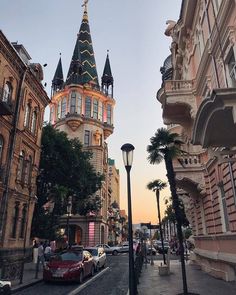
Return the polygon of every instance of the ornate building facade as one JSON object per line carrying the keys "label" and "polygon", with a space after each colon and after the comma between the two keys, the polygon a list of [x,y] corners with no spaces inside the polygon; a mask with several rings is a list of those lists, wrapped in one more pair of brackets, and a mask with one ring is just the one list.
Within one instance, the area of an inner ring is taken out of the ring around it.
{"label": "ornate building facade", "polygon": [[[107,222],[108,196],[108,150],[106,140],[113,132],[113,110],[115,103],[113,96],[113,80],[108,53],[106,60],[100,87],[99,83],[88,18],[87,9],[87,4],[84,4],[84,11],[82,21],[75,46],[67,77],[64,82],[62,68],[61,57],[59,61],[52,84],[52,100],[50,106],[50,121],[53,126],[59,130],[66,132],[69,138],[78,138],[83,145],[84,150],[92,152],[91,162],[97,172],[105,176],[101,190],[96,193],[100,198],[103,206],[97,215],[90,215],[85,217],[77,215],[70,216],[69,225],[73,242],[80,243],[84,245],[92,245],[107,242],[108,229]],[[66,224],[66,215],[62,221],[62,223]]]}
{"label": "ornate building facade", "polygon": [[174,166],[179,195],[183,199],[189,220],[193,228],[195,242],[194,259],[204,270],[217,277],[227,280],[236,280],[236,195],[235,180],[236,174],[235,151],[236,141],[235,137],[236,77],[236,23],[235,19],[236,11],[236,1],[218,0],[204,0],[199,1],[183,0],[180,15],[179,22],[169,21],[165,34],[172,38],[171,49],[171,54],[165,61],[161,69],[163,81],[162,85],[157,94],[157,99],[162,105],[164,122],[171,132],[175,132],[180,135],[184,143],[183,148],[187,155],[174,160]]}
{"label": "ornate building facade", "polygon": [[0,32],[0,266],[3,265],[3,258],[8,261],[8,266],[11,259],[16,260],[22,258],[24,252],[31,248],[30,239],[31,223],[34,206],[36,199],[36,179],[38,171],[40,156],[41,135],[45,108],[49,103],[49,99],[42,84],[43,76],[42,66],[37,63],[30,63],[30,57],[24,46],[16,43],[10,43],[1,30]]}

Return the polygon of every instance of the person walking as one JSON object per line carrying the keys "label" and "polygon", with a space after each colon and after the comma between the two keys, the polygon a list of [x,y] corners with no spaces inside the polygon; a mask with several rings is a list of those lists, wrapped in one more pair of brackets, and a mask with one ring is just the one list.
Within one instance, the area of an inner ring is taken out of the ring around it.
{"label": "person walking", "polygon": [[45,262],[44,251],[43,242],[40,242],[40,246],[38,248],[38,261],[39,265],[41,263],[44,268]]}
{"label": "person walking", "polygon": [[45,261],[49,261],[52,251],[50,244],[46,244],[48,245],[45,247],[44,253]]}
{"label": "person walking", "polygon": [[38,244],[36,240],[34,240],[33,245],[33,261],[36,265],[37,262],[38,256]]}

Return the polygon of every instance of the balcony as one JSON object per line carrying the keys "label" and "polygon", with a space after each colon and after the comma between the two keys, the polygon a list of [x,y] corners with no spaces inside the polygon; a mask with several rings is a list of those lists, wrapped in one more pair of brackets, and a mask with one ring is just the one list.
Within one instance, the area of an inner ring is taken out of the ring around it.
{"label": "balcony", "polygon": [[13,114],[13,110],[11,100],[7,98],[3,88],[0,88],[0,115],[2,116],[6,116],[11,115]]}
{"label": "balcony", "polygon": [[193,94],[194,82],[193,80],[166,80],[164,83],[164,87],[159,90],[157,94],[157,98],[162,105],[163,111],[163,119],[165,124],[185,124],[189,122],[194,118],[196,109],[196,105],[195,98]]}
{"label": "balcony", "polygon": [[195,145],[200,145],[205,148],[206,147],[229,147],[236,146],[236,137],[232,135],[236,134],[236,88],[229,88],[223,89],[214,89],[210,97],[203,100],[197,112],[196,117],[193,128],[192,139],[192,143]]}
{"label": "balcony", "polygon": [[113,125],[107,124],[109,123],[104,122],[103,127],[104,125],[104,139],[108,138],[113,132],[114,128]]}
{"label": "balcony", "polygon": [[174,164],[174,168],[176,175],[176,184],[178,188],[183,190],[187,193],[196,198],[200,195],[204,195],[205,194],[205,190],[204,169],[201,160],[200,154],[189,154],[189,155],[179,158],[178,159]]}

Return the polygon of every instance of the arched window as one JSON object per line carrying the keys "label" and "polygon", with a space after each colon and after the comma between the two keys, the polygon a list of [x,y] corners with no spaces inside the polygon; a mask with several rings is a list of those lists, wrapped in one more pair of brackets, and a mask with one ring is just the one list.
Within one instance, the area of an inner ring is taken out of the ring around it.
{"label": "arched window", "polygon": [[3,138],[0,134],[0,165],[1,163],[3,151],[3,148],[4,142]]}
{"label": "arched window", "polygon": [[66,98],[65,96],[62,100],[61,109],[61,118],[64,118],[66,114]]}
{"label": "arched window", "polygon": [[61,117],[61,99],[58,103],[57,108],[57,119],[59,120]]}
{"label": "arched window", "polygon": [[85,117],[91,117],[91,98],[87,97],[86,96],[85,105]]}
{"label": "arched window", "polygon": [[82,110],[82,99],[81,94],[78,94],[77,99],[77,113],[80,114],[81,114]]}
{"label": "arched window", "polygon": [[31,133],[35,134],[36,129],[37,115],[37,110],[35,109],[32,114],[31,128],[30,129]]}
{"label": "arched window", "polygon": [[15,207],[13,212],[13,216],[12,231],[12,237],[15,238],[16,238],[16,234],[17,226],[19,215],[19,202],[15,202]]}
{"label": "arched window", "polygon": [[23,151],[21,151],[19,158],[19,163],[18,167],[17,178],[19,181],[23,181],[24,171],[24,166],[25,152]]}
{"label": "arched window", "polygon": [[99,100],[95,99],[93,101],[93,117],[94,119],[98,119],[98,101]]}
{"label": "arched window", "polygon": [[29,102],[26,106],[25,112],[24,123],[24,127],[29,127],[29,120],[30,118],[31,106]]}
{"label": "arched window", "polygon": [[20,238],[24,238],[25,226],[26,222],[27,206],[28,205],[24,204],[22,210],[22,215],[21,219],[20,232],[19,236]]}
{"label": "arched window", "polygon": [[11,101],[12,97],[12,90],[13,90],[12,86],[10,82],[6,82],[4,86],[3,97],[3,99],[2,100],[7,103],[9,103]]}
{"label": "arched window", "polygon": [[32,158],[30,155],[29,158],[26,162],[25,160],[25,183],[30,185],[31,184],[32,170]]}
{"label": "arched window", "polygon": [[75,113],[76,111],[76,92],[74,91],[71,92],[70,105],[70,113]]}

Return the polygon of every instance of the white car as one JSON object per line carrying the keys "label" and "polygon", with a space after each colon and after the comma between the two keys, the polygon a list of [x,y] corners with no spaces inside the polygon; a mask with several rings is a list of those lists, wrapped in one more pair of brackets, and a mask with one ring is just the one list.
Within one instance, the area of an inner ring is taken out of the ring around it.
{"label": "white car", "polygon": [[104,248],[100,247],[86,247],[85,250],[89,252],[93,257],[95,265],[95,270],[98,271],[102,268],[104,268],[106,264],[106,254],[104,250]]}
{"label": "white car", "polygon": [[104,250],[106,254],[118,255],[116,254],[120,253],[120,247],[115,247],[117,246],[112,247],[106,244],[98,244],[94,247],[102,247]]}
{"label": "white car", "polygon": [[9,281],[0,281],[0,294],[6,295],[10,295],[11,293],[11,282]]}

